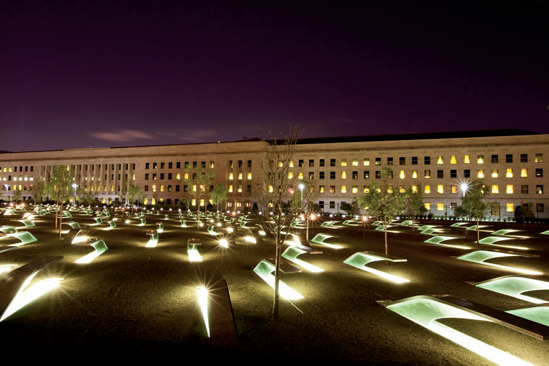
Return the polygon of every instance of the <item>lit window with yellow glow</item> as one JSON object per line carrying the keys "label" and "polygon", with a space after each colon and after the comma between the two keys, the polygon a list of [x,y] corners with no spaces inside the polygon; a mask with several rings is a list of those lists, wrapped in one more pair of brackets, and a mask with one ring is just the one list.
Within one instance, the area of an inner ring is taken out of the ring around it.
{"label": "lit window with yellow glow", "polygon": [[413,170],[412,173],[412,177],[413,179],[417,179],[418,177],[418,172],[417,170]]}
{"label": "lit window with yellow glow", "polygon": [[[184,174],[184,179],[187,180],[189,179],[189,174],[187,173]],[[232,178],[232,174],[231,172],[229,180],[230,179],[234,179]]]}
{"label": "lit window with yellow glow", "polygon": [[344,179],[345,181],[346,177],[346,171],[342,171],[341,174],[341,179]]}
{"label": "lit window with yellow glow", "polygon": [[464,164],[470,164],[470,159],[469,155],[465,155],[464,158]]}
{"label": "lit window with yellow glow", "polygon": [[319,192],[321,193],[325,193],[325,187],[324,185],[320,185],[319,188]]}
{"label": "lit window with yellow glow", "polygon": [[278,167],[283,167],[283,162],[281,161],[278,162]]}
{"label": "lit window with yellow glow", "polygon": [[248,173],[247,174],[247,179],[250,180],[252,179],[252,173],[250,172]]}
{"label": "lit window with yellow glow", "polygon": [[484,170],[482,169],[478,169],[477,173],[477,177],[480,179],[484,178]]}
{"label": "lit window with yellow glow", "polygon": [[[229,193],[232,193],[233,191],[233,185],[229,185],[228,190]],[[272,187],[271,185],[270,190],[272,193]]]}
{"label": "lit window with yellow glow", "polygon": [[450,160],[450,164],[457,164],[457,160],[455,155],[452,155]]}
{"label": "lit window with yellow glow", "polygon": [[528,172],[527,168],[522,168],[521,171],[521,177],[523,178],[528,177]]}
{"label": "lit window with yellow glow", "polygon": [[[273,187],[274,186],[270,185],[268,191],[270,192],[268,193],[273,193]],[[230,186],[230,192],[232,192],[232,186]]]}
{"label": "lit window with yellow glow", "polygon": [[498,169],[492,169],[491,177],[494,178],[498,178],[499,174],[498,173]]}
{"label": "lit window with yellow glow", "polygon": [[[536,153],[535,156],[535,160],[534,158],[535,163],[542,163],[543,161],[543,154],[541,153]],[[11,172],[11,167],[10,170]]]}
{"label": "lit window with yellow glow", "polygon": [[238,193],[242,193],[242,186],[240,183],[238,186]]}
{"label": "lit window with yellow glow", "polygon": [[193,185],[192,190],[194,192],[198,191],[197,190],[197,186],[195,185]]}
{"label": "lit window with yellow glow", "polygon": [[300,172],[298,175],[298,179],[301,180],[303,180],[304,179],[303,174],[303,172]]}
{"label": "lit window with yellow glow", "polygon": [[437,211],[444,211],[444,203],[438,202],[437,205]]}
{"label": "lit window with yellow glow", "polygon": [[369,193],[369,187],[365,185],[363,188],[363,192],[365,193]]}
{"label": "lit window with yellow glow", "polygon": [[358,159],[354,158],[352,161],[352,166],[356,166],[360,165],[358,163]]}
{"label": "lit window with yellow glow", "polygon": [[451,185],[451,192],[452,194],[456,194],[458,192],[457,185]]}
{"label": "lit window with yellow glow", "polygon": [[437,193],[440,194],[444,193],[444,186],[442,185],[437,185]]}
{"label": "lit window with yellow glow", "polygon": [[477,158],[477,163],[480,164],[484,164],[484,155],[478,155]]}
{"label": "lit window with yellow glow", "polygon": [[506,172],[506,178],[511,178],[513,177],[513,173],[512,168],[508,168]]}
{"label": "lit window with yellow glow", "polygon": [[288,175],[288,179],[293,179],[293,172],[289,172]]}
{"label": "lit window with yellow glow", "polygon": [[401,170],[399,175],[400,179],[405,179],[405,174],[404,170]]}
{"label": "lit window with yellow glow", "polygon": [[424,207],[427,208],[425,209],[429,211],[431,208],[431,203],[429,202],[424,202]]}
{"label": "lit window with yellow glow", "polygon": [[430,194],[431,190],[430,189],[430,185],[425,185],[424,193],[426,194]]}
{"label": "lit window with yellow glow", "polygon": [[358,193],[358,186],[354,185],[353,187],[352,185],[352,193],[354,194]]}
{"label": "lit window with yellow glow", "polygon": [[438,156],[437,160],[437,164],[440,165],[444,164],[444,161],[443,156]]}
{"label": "lit window with yellow glow", "polygon": [[513,185],[507,185],[506,189],[506,193],[509,194],[513,194]]}
{"label": "lit window with yellow glow", "polygon": [[156,192],[157,188],[156,185],[152,185],[152,191],[155,192]]}
{"label": "lit window with yellow glow", "polygon": [[417,193],[418,192],[418,188],[417,185],[413,185],[411,188],[413,193]]}
{"label": "lit window with yellow glow", "polygon": [[492,185],[491,193],[494,194],[498,194],[499,192],[499,186],[497,185]]}
{"label": "lit window with yellow glow", "polygon": [[294,166],[294,164],[292,160],[291,162],[290,160],[289,167],[293,168]]}
{"label": "lit window with yellow glow", "polygon": [[341,159],[341,165],[342,167],[346,167],[347,165],[346,159]]}
{"label": "lit window with yellow glow", "polygon": [[204,199],[200,199],[200,206],[202,206],[203,207],[205,203],[205,200]]}
{"label": "lit window with yellow glow", "polygon": [[196,199],[192,199],[192,203],[191,201],[192,206],[196,206],[196,201],[197,203]]}
{"label": "lit window with yellow glow", "polygon": [[164,185],[161,185],[160,188],[160,192],[164,192]]}
{"label": "lit window with yellow glow", "polygon": [[341,188],[341,193],[346,193],[346,185],[342,185]]}
{"label": "lit window with yellow glow", "polygon": [[506,212],[514,212],[514,204],[512,203],[507,203],[506,206]]}
{"label": "lit window with yellow glow", "polygon": [[364,158],[363,163],[364,166],[368,166],[370,165],[370,161],[369,158]]}
{"label": "lit window with yellow glow", "polygon": [[242,180],[243,179],[243,175],[244,174],[240,173],[238,175],[238,180]]}

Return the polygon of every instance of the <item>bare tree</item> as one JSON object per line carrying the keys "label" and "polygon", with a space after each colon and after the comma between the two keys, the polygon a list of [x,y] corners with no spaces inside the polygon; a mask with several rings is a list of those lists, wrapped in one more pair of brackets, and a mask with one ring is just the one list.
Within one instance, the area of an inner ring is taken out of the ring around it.
{"label": "bare tree", "polygon": [[295,197],[297,186],[296,181],[293,177],[292,162],[302,130],[299,126],[290,126],[288,130],[274,137],[270,135],[265,141],[264,147],[260,157],[260,164],[261,176],[254,187],[254,194],[261,212],[265,228],[274,236],[275,244],[274,296],[271,317],[274,320],[278,319],[279,305],[279,298],[280,266],[282,246],[288,234],[288,229],[292,222],[296,219],[295,214],[303,208],[303,200],[296,201]]}
{"label": "bare tree", "polygon": [[201,201],[203,198],[205,209],[207,205],[206,201],[209,195],[211,182],[212,182],[215,176],[214,170],[210,169],[205,169],[205,167],[197,167],[199,166],[191,168],[186,166],[185,173],[183,182],[188,185],[189,191],[189,195],[195,198],[197,209],[197,229],[200,229],[200,207]]}

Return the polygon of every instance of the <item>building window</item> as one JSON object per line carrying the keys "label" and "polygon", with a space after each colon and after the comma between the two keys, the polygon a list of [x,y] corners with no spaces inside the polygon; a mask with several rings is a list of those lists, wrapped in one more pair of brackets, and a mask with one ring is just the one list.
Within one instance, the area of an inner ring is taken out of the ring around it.
{"label": "building window", "polygon": [[437,165],[441,165],[445,163],[444,162],[443,156],[438,156],[437,159]]}
{"label": "building window", "polygon": [[400,170],[399,178],[401,179],[405,179],[405,174],[404,170]]}
{"label": "building window", "polygon": [[347,166],[347,162],[346,159],[341,159],[341,165],[342,167],[346,167]]}
{"label": "building window", "polygon": [[321,193],[325,193],[325,187],[324,185],[320,185],[319,188],[319,192]]}
{"label": "building window", "polygon": [[506,154],[506,163],[513,163],[513,155],[511,154]]}
{"label": "building window", "polygon": [[507,203],[506,206],[506,212],[514,212],[514,204],[512,203]]}
{"label": "building window", "polygon": [[309,159],[309,167],[314,167],[314,159]]}
{"label": "building window", "polygon": [[404,157],[400,157],[399,160],[399,165],[405,165],[406,158]]}
{"label": "building window", "polygon": [[298,167],[304,167],[304,161],[303,159],[299,159],[298,162]]}
{"label": "building window", "polygon": [[324,167],[325,165],[325,159],[320,159],[319,161],[319,165],[320,167]]}
{"label": "building window", "polygon": [[430,165],[430,156],[425,156],[424,159],[424,164],[426,165]]}
{"label": "building window", "polygon": [[319,179],[325,179],[325,173],[324,171],[320,171],[319,174]]}
{"label": "building window", "polygon": [[536,173],[536,177],[543,177],[543,168],[536,168],[535,175]]}
{"label": "building window", "polygon": [[528,161],[528,154],[520,154],[520,162],[523,163],[527,163]]}
{"label": "building window", "polygon": [[450,170],[450,178],[457,178],[457,170]]}
{"label": "building window", "polygon": [[477,158],[477,164],[484,164],[484,155],[478,155]]}
{"label": "building window", "polygon": [[492,188],[491,193],[494,194],[498,194],[499,192],[499,186],[497,185],[492,185]]}
{"label": "building window", "polygon": [[365,171],[363,172],[364,174],[364,179],[368,179],[370,178],[369,175],[369,171]]}
{"label": "building window", "polygon": [[425,185],[424,192],[425,194],[429,194],[431,193],[430,189],[430,185]]}
{"label": "building window", "polygon": [[416,170],[412,170],[412,177],[413,179],[417,179],[418,177],[418,171]]}
{"label": "building window", "polygon": [[513,185],[507,185],[506,189],[506,193],[509,194],[513,194]]}
{"label": "building window", "polygon": [[543,185],[536,185],[536,194],[543,194]]}
{"label": "building window", "polygon": [[469,155],[465,155],[464,158],[464,164],[470,164],[470,159]]}
{"label": "building window", "polygon": [[329,192],[330,194],[334,194],[335,192],[335,185],[330,185]]}
{"label": "building window", "polygon": [[438,202],[437,205],[437,211],[443,211],[445,210],[444,203],[440,202]]}
{"label": "building window", "polygon": [[528,194],[529,188],[528,190],[528,185],[521,185],[521,194]]}
{"label": "building window", "polygon": [[542,203],[537,203],[536,206],[536,211],[542,213],[544,212],[544,204]]}
{"label": "building window", "polygon": [[512,178],[513,176],[513,172],[511,168],[510,168],[506,170],[506,178]]}
{"label": "building window", "polygon": [[439,194],[443,194],[444,192],[444,186],[442,185],[438,185],[437,188],[437,193]]}
{"label": "building window", "polygon": [[393,158],[391,157],[387,157],[387,164],[388,166],[392,166],[393,164]]}
{"label": "building window", "polygon": [[330,201],[329,204],[330,209],[335,209],[335,201]]}
{"label": "building window", "polygon": [[364,158],[363,163],[364,166],[369,166],[370,164],[369,158]]}
{"label": "building window", "polygon": [[411,164],[414,165],[418,165],[418,157],[412,157],[411,160]]}
{"label": "building window", "polygon": [[336,173],[335,171],[331,171],[330,174],[330,179],[336,179]]}
{"label": "building window", "polygon": [[346,180],[346,171],[342,171],[341,174],[341,178],[342,180]]}
{"label": "building window", "polygon": [[347,192],[346,189],[346,185],[342,185],[341,188],[341,193],[346,193]]}
{"label": "building window", "polygon": [[375,179],[381,179],[381,171],[375,171]]}
{"label": "building window", "polygon": [[437,170],[437,178],[440,179],[444,178],[444,171],[442,170]]}
{"label": "building window", "polygon": [[375,166],[381,166],[381,159],[380,157],[376,157],[375,160]]}
{"label": "building window", "polygon": [[535,163],[542,163],[543,161],[543,154],[541,153],[536,153],[535,156]]}
{"label": "building window", "polygon": [[477,177],[480,179],[483,179],[484,177],[484,170],[482,169],[478,169],[477,173]]}
{"label": "building window", "polygon": [[352,179],[358,179],[358,171],[352,171]]}
{"label": "building window", "polygon": [[493,164],[497,164],[498,162],[498,156],[497,154],[495,155],[491,155],[491,163]]}
{"label": "building window", "polygon": [[527,168],[522,168],[521,171],[521,177],[524,178],[528,177],[528,172]]}
{"label": "building window", "polygon": [[498,173],[498,169],[492,169],[491,177],[494,178],[498,178],[499,174]]}
{"label": "building window", "polygon": [[451,157],[450,164],[457,164],[457,160],[455,155],[452,155]]}
{"label": "building window", "polygon": [[431,175],[430,170],[424,170],[424,178],[431,178]]}
{"label": "building window", "polygon": [[336,159],[330,159],[330,166],[335,167],[336,165]]}

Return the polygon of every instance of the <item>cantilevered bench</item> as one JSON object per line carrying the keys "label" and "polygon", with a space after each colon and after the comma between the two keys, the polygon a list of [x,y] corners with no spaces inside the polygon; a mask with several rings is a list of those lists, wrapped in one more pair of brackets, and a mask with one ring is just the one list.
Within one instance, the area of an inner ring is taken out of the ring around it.
{"label": "cantilevered bench", "polygon": [[6,312],[21,290],[22,291],[27,284],[27,280],[31,278],[39,271],[49,265],[62,259],[62,256],[49,256],[39,258],[8,273],[0,282],[0,321],[9,316]]}
{"label": "cantilevered bench", "polygon": [[465,299],[449,295],[434,295],[433,297],[441,301],[443,301],[463,310],[474,313],[479,316],[493,322],[522,333],[540,340],[544,341],[549,339],[549,327],[545,325],[517,316],[504,311],[487,306]]}

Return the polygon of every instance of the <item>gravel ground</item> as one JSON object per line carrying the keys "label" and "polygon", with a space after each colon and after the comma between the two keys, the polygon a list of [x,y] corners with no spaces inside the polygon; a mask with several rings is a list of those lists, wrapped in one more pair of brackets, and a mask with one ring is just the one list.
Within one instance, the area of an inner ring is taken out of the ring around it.
{"label": "gravel ground", "polygon": [[[389,234],[389,250],[391,255],[408,259],[402,263],[377,262],[370,266],[410,279],[409,283],[397,285],[343,263],[346,258],[358,251],[384,252],[383,232],[374,231],[372,226],[321,228],[318,224],[310,229],[311,238],[318,232],[333,235],[327,242],[342,245],[341,250],[313,244],[323,255],[302,254],[299,258],[324,269],[323,273],[282,274],[282,280],[303,295],[304,299],[292,301],[281,300],[280,320],[271,322],[272,290],[252,270],[261,259],[273,257],[273,241],[267,237],[256,244],[231,245],[229,249],[220,249],[215,237],[194,228],[181,228],[176,215],[167,220],[161,215],[146,215],[147,225],[124,224],[120,220],[116,229],[106,230],[108,224],[94,225],[94,217],[77,214],[70,220],[78,222],[90,236],[104,240],[110,249],[90,264],[74,264],[75,260],[92,251],[89,246],[71,244],[59,239],[54,229],[53,214],[36,218],[36,227],[18,229],[32,233],[39,240],[0,254],[0,264],[23,265],[39,257],[60,255],[64,258],[40,272],[36,279],[49,276],[63,277],[62,286],[23,308],[0,323],[3,348],[29,358],[55,357],[132,362],[204,359],[209,362],[237,360],[241,363],[279,364],[284,361],[329,364],[416,365],[493,365],[489,361],[385,308],[378,301],[393,301],[417,295],[450,294],[503,310],[516,309],[530,303],[478,288],[466,282],[477,282],[513,273],[482,265],[461,261],[455,258],[469,250],[423,243],[429,236],[405,227],[395,227]],[[215,270],[223,276],[228,284],[240,349],[212,349],[197,303],[196,287]],[[535,365],[547,365],[548,344],[493,323],[448,318],[444,323],[502,349]],[[547,238],[539,233],[547,228],[535,227],[519,233],[530,238],[510,240],[504,243],[530,247],[529,253],[540,257],[508,257],[491,261],[511,266],[533,268],[549,274]],[[486,245],[474,244],[475,234],[464,235],[465,229],[450,228],[449,223],[436,222],[446,229],[445,234],[460,235],[451,243],[486,249]],[[204,261],[198,265],[189,262],[185,245],[189,237],[200,237],[203,244],[199,250]],[[159,221],[166,225],[156,248],[146,248],[149,230],[154,229]],[[21,226],[16,216],[0,216],[0,225]],[[0,246],[16,243],[13,238],[2,238]],[[535,295],[549,300],[545,291]],[[489,227],[482,236],[497,228]]]}

